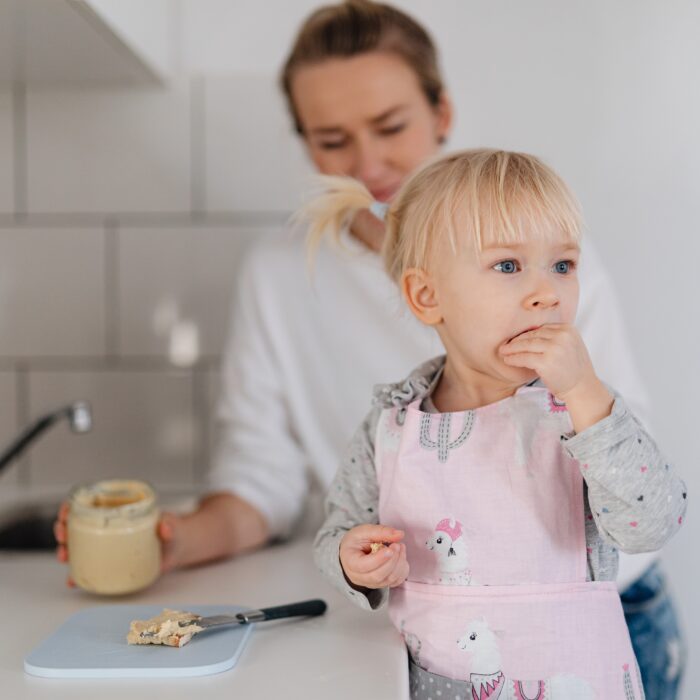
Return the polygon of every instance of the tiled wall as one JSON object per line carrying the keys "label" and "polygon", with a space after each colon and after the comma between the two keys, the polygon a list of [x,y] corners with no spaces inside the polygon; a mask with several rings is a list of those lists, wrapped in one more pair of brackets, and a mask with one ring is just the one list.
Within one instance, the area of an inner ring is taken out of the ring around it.
{"label": "tiled wall", "polygon": [[37,90],[20,85],[0,94],[0,444],[5,445],[18,430],[40,414],[75,399],[89,399],[94,409],[94,429],[87,435],[73,436],[65,425],[54,427],[2,476],[1,483],[60,486],[112,475],[140,475],[163,487],[191,487],[200,484],[213,448],[213,412],[218,392],[218,365],[228,326],[231,293],[242,252],[253,238],[280,233],[308,171],[270,76],[180,79],[166,88]]}

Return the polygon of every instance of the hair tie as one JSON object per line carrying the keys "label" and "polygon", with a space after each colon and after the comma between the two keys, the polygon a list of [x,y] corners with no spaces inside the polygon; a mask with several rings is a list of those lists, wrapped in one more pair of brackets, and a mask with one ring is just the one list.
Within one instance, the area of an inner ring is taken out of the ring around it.
{"label": "hair tie", "polygon": [[386,217],[387,212],[389,208],[389,204],[375,200],[372,203],[369,208],[369,211],[377,218],[382,221],[384,221]]}

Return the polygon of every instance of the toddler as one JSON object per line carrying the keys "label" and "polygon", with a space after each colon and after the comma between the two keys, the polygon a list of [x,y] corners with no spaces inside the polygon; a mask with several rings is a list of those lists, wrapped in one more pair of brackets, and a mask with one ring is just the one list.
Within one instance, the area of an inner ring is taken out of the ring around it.
{"label": "toddler", "polygon": [[[618,550],[634,553],[659,549],[681,525],[686,506],[685,486],[621,397],[598,377],[574,323],[578,297],[580,218],[577,203],[561,179],[537,158],[525,154],[472,149],[439,159],[406,181],[386,213],[385,264],[412,314],[438,332],[446,355],[426,362],[401,382],[376,387],[373,408],[356,433],[327,496],[326,519],[315,540],[315,558],[320,569],[358,606],[374,610],[388,602],[389,615],[408,645],[411,697],[469,700],[642,700],[643,691],[615,583]],[[329,230],[337,232],[359,209],[377,210],[369,192],[351,179],[331,178],[329,192],[312,203],[312,247]]]}

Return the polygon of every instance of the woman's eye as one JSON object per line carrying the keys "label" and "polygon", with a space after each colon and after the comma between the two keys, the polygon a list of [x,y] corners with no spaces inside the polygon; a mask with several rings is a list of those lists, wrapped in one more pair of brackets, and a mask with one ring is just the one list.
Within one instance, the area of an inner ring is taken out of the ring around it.
{"label": "woman's eye", "polygon": [[559,274],[566,274],[572,271],[575,267],[574,261],[570,260],[563,260],[557,262],[553,267],[554,271]]}
{"label": "woman's eye", "polygon": [[403,123],[395,125],[386,127],[379,130],[379,134],[386,136],[397,134],[404,130],[406,125]]}
{"label": "woman's eye", "polygon": [[342,140],[344,141],[322,142],[319,145],[321,149],[328,150],[339,149],[344,147],[346,145],[346,141]]}
{"label": "woman's eye", "polygon": [[515,272],[519,269],[518,263],[513,260],[506,260],[500,262],[493,266],[494,270],[508,274],[511,274]]}

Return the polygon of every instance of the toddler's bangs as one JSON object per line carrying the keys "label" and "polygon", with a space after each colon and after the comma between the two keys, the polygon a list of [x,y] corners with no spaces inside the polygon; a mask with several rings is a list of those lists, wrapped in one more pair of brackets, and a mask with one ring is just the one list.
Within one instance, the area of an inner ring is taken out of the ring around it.
{"label": "toddler's bangs", "polygon": [[[506,247],[534,240],[551,242],[558,241],[578,246],[581,234],[581,218],[578,204],[566,185],[553,171],[533,157],[499,152],[477,165],[468,176],[454,207],[453,228],[461,229],[464,221],[477,250],[492,247]],[[454,243],[458,242],[452,233]]]}

